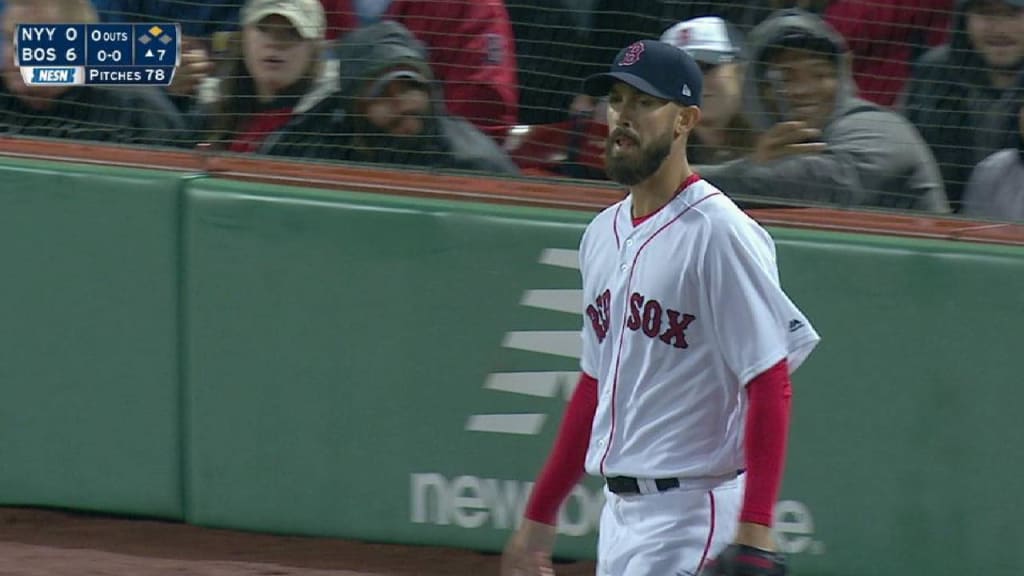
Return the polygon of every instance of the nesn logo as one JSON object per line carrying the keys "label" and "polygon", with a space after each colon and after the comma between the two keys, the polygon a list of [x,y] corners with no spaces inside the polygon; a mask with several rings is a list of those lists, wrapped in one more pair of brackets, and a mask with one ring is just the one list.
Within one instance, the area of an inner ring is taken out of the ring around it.
{"label": "nesn logo", "polygon": [[30,84],[74,84],[76,79],[76,68],[72,67],[34,67]]}

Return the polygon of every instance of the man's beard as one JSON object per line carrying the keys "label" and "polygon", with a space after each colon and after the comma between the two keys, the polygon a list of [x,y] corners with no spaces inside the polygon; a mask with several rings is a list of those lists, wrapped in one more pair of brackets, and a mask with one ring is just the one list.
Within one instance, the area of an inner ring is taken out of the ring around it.
{"label": "man's beard", "polygon": [[638,148],[639,158],[626,158],[626,155],[613,156],[614,141],[618,135],[613,133],[606,141],[605,161],[606,173],[611,180],[627,186],[633,186],[647,179],[659,169],[670,153],[672,142],[671,130],[666,132],[647,145]]}

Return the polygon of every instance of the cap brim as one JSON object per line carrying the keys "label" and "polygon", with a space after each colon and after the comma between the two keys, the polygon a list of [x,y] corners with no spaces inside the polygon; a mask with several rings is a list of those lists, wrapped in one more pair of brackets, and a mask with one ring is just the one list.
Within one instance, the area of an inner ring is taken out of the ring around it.
{"label": "cap brim", "polygon": [[656,89],[647,81],[631,73],[621,72],[611,72],[592,75],[584,80],[583,87],[584,94],[594,97],[600,97],[607,96],[615,82],[624,82],[639,91],[664,100],[674,101],[674,98]]}
{"label": "cap brim", "polygon": [[844,50],[828,38],[811,33],[805,30],[801,29],[784,34],[768,44],[761,54],[761,60],[767,60],[770,53],[782,49],[797,49],[824,54],[830,54],[835,55],[840,53]]}
{"label": "cap brim", "polygon": [[367,96],[372,97],[379,96],[387,85],[396,80],[410,80],[422,86],[429,86],[429,81],[424,75],[417,71],[409,69],[398,69],[387,73],[374,80],[367,92]]}
{"label": "cap brim", "polygon": [[425,75],[419,71],[411,68],[399,68],[383,74],[372,82],[365,92],[368,97],[374,97],[379,96],[387,85],[396,80],[410,80],[424,87],[429,90],[430,84],[430,79]]}

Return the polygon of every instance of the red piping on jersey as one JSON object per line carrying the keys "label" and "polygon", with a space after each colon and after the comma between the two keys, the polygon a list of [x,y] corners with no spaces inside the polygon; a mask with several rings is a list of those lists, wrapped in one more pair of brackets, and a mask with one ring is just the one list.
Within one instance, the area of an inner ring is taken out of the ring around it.
{"label": "red piping on jersey", "polygon": [[634,228],[649,220],[659,213],[684,190],[696,181],[700,180],[700,176],[695,173],[691,173],[683,182],[671,199],[656,210],[643,216],[636,217],[631,214],[632,218],[632,225]]}
{"label": "red piping on jersey", "polygon": [[709,491],[708,493],[710,505],[710,527],[709,532],[701,559],[695,574],[700,574],[707,559],[713,539],[715,527],[715,500],[713,491]]}
{"label": "red piping on jersey", "polygon": [[[604,453],[601,458],[600,467],[601,475],[605,477],[605,463],[614,439],[614,433],[616,421],[615,401],[621,361],[621,352],[625,330],[625,321],[620,330],[620,338],[618,344],[614,375],[612,383],[611,414],[611,425]],[[690,210],[709,198],[722,194],[716,191],[696,201],[653,233],[638,249],[631,264],[626,290],[627,298],[638,258],[644,249],[658,234],[677,221]],[[692,175],[686,182],[697,181]]]}
{"label": "red piping on jersey", "polygon": [[617,226],[618,216],[621,210],[622,205],[621,203],[617,206],[613,221],[613,231],[616,242],[617,250],[621,250],[621,245],[619,235],[617,230]]}
{"label": "red piping on jersey", "polygon": [[[662,210],[684,190],[702,178],[695,172],[689,175],[681,184],[670,200],[653,212],[645,216],[638,218],[633,218],[631,213],[632,223],[634,227],[649,219]],[[618,216],[621,210],[622,204],[618,203],[613,220],[613,231],[616,241],[617,249],[621,249],[620,240],[617,227]]]}

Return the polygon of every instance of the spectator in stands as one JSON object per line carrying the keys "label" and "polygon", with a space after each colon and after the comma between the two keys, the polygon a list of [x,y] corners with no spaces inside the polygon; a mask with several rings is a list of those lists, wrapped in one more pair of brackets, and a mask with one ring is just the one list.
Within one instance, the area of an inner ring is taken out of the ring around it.
{"label": "spectator in stands", "polygon": [[342,73],[341,85],[343,108],[346,112],[343,133],[348,139],[339,156],[342,160],[428,167],[485,171],[491,173],[517,173],[515,165],[494,141],[464,119],[448,115],[442,103],[441,88],[430,67],[426,48],[402,24],[387,20],[361,27],[341,38],[336,50]]}
{"label": "spectator in stands", "polygon": [[1002,220],[1010,220],[1024,222],[1024,98],[1018,104],[1019,108],[1017,116],[1013,122],[1016,135],[1016,146],[1002,150],[990,156],[979,164],[973,172],[967,185],[963,200],[963,214],[970,216]]}
{"label": "spectator in stands", "polygon": [[503,0],[323,0],[328,13],[328,24],[342,33],[382,20],[391,20],[401,23],[427,48],[431,66],[443,87],[444,101],[451,113],[465,118],[498,141],[503,140],[509,128],[517,122],[518,86],[515,44],[507,11]]}
{"label": "spectator in stands", "polygon": [[[237,31],[240,10],[245,0],[93,0],[102,21],[110,23],[128,22],[133,23],[181,23],[183,36],[180,63],[171,85],[166,89],[180,110],[187,110],[194,105],[192,99],[203,84],[215,74],[216,63],[228,57],[227,51],[231,40]],[[336,35],[329,28],[326,35],[331,40]]]}
{"label": "spectator in stands", "polygon": [[936,212],[949,211],[936,162],[914,127],[897,114],[858,98],[849,69],[850,56],[842,37],[823,20],[810,12],[794,9],[777,12],[752,31],[748,39],[749,66],[744,85],[744,106],[758,134],[754,152],[746,158],[715,166],[699,166],[696,171],[727,193],[752,197],[784,198],[799,203],[809,202],[914,209]]}
{"label": "spectator in stands", "polygon": [[660,40],[684,50],[700,65],[704,78],[701,118],[688,141],[688,157],[693,164],[715,164],[738,158],[753,150],[752,130],[741,110],[744,66],[741,61],[742,35],[736,28],[719,17],[707,16],[678,23],[664,32]]}
{"label": "spectator in stands", "polygon": [[184,135],[184,121],[160,89],[151,87],[29,86],[24,82],[14,54],[15,24],[94,23],[99,19],[89,0],[7,0],[2,14],[3,50],[0,96],[0,133],[8,135],[75,139],[122,143],[164,145],[177,143]]}
{"label": "spectator in stands", "polygon": [[891,0],[884,2],[877,0],[831,0],[823,16],[846,40],[853,56],[853,75],[862,98],[886,106],[893,106],[903,90],[912,63],[929,48],[942,44],[948,37],[953,0]]}
{"label": "spectator in stands", "polygon": [[337,155],[339,122],[336,113],[339,102],[339,78],[337,62],[327,57],[324,11],[318,0],[248,0],[240,14],[242,27],[240,42],[233,42],[233,55],[227,76],[220,79],[212,102],[205,102],[200,111],[201,131],[206,139],[226,151],[310,158],[332,158]]}
{"label": "spectator in stands", "polygon": [[1024,71],[1024,0],[958,0],[950,43],[928,51],[914,67],[903,106],[905,114],[917,127],[934,152],[942,171],[947,192],[955,210],[959,209],[963,190],[971,171],[977,163],[996,151],[1013,146],[1015,132],[1006,129],[1015,113],[1019,89],[1017,80]]}

